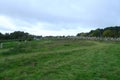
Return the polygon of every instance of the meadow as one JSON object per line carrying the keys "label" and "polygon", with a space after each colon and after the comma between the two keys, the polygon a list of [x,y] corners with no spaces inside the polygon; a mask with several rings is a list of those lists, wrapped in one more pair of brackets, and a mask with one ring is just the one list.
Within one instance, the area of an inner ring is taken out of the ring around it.
{"label": "meadow", "polygon": [[4,45],[2,49],[0,49],[0,80],[120,80],[120,42],[106,41],[99,41],[87,40],[67,39],[43,39],[36,41],[20,42],[16,41],[3,43]]}

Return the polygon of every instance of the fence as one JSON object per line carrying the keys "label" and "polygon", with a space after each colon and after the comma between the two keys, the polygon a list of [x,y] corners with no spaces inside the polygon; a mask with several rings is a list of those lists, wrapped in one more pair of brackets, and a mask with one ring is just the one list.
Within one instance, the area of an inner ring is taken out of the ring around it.
{"label": "fence", "polygon": [[65,38],[73,39],[77,39],[90,40],[97,40],[110,41],[120,41],[120,37],[118,38],[106,37],[79,37],[73,36],[71,37],[67,37]]}
{"label": "fence", "polygon": [[45,37],[41,39],[74,39],[87,40],[94,40],[107,41],[120,41],[120,37],[118,38],[106,37],[82,37],[72,36],[69,36],[65,37],[52,37],[48,38],[47,36],[47,38]]}

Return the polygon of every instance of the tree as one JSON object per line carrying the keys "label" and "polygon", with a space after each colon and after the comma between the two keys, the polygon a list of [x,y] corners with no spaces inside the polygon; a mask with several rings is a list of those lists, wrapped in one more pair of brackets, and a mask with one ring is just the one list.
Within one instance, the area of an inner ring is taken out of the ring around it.
{"label": "tree", "polygon": [[33,36],[28,33],[27,33],[20,31],[16,31],[10,34],[11,39],[16,39],[21,41],[22,40],[32,40],[33,38]]}
{"label": "tree", "polygon": [[118,33],[118,37],[120,37],[120,30]]}
{"label": "tree", "polygon": [[0,34],[0,40],[3,40],[4,38],[4,36],[1,32]]}
{"label": "tree", "polygon": [[[102,29],[91,30],[90,32],[86,33],[84,33],[85,34],[87,34],[87,36],[94,37],[114,37],[115,38],[120,37],[120,26],[115,26],[113,27],[109,27]],[[82,33],[78,33],[77,36],[79,36],[83,35],[83,33]]]}
{"label": "tree", "polygon": [[6,40],[14,40],[12,39],[17,40],[21,40],[19,41],[24,40],[29,40],[29,41],[34,39],[34,36],[29,34],[30,33],[26,33],[22,31],[17,31],[13,32],[9,34],[10,33],[6,33],[4,34],[0,33],[0,39],[1,41]]}
{"label": "tree", "polygon": [[103,32],[103,36],[106,37],[114,37],[114,32],[113,34],[112,30],[106,30]]}
{"label": "tree", "polygon": [[100,29],[95,29],[97,30],[92,30],[89,35],[89,36],[94,37],[101,37],[102,36],[101,33],[102,35],[102,30]]}
{"label": "tree", "polygon": [[9,40],[10,38],[10,34],[9,33],[5,33],[4,38],[5,40]]}
{"label": "tree", "polygon": [[86,37],[87,35],[87,33],[78,33],[77,36]]}

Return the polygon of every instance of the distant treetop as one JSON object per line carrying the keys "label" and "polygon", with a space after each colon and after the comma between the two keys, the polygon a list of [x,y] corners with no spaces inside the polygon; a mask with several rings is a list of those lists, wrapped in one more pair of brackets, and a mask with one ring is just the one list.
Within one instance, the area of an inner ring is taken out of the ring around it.
{"label": "distant treetop", "polygon": [[85,36],[90,37],[111,37],[115,38],[120,37],[120,26],[116,26],[112,27],[109,27],[102,29],[91,30],[90,32],[86,33],[78,33],[77,36],[87,37]]}
{"label": "distant treetop", "polygon": [[24,40],[32,40],[33,39],[33,35],[31,35],[28,33],[21,31],[14,31],[16,32],[2,34],[1,32],[0,35],[0,40],[21,40],[19,41]]}

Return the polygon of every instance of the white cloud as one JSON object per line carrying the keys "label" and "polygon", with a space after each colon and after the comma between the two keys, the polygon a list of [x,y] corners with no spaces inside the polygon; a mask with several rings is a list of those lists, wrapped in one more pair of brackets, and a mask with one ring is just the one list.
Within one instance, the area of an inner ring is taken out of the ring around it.
{"label": "white cloud", "polygon": [[11,19],[5,16],[0,16],[0,31],[7,32],[13,31],[17,29],[16,25],[12,23]]}
{"label": "white cloud", "polygon": [[119,6],[120,1],[118,0],[75,0],[1,0],[0,3],[0,31],[2,32],[6,32],[11,31],[20,30],[34,34],[41,35],[74,35],[78,33],[79,32],[84,32],[88,31],[92,29],[107,27],[107,26],[120,25],[120,19],[119,14],[120,16],[120,4]]}

